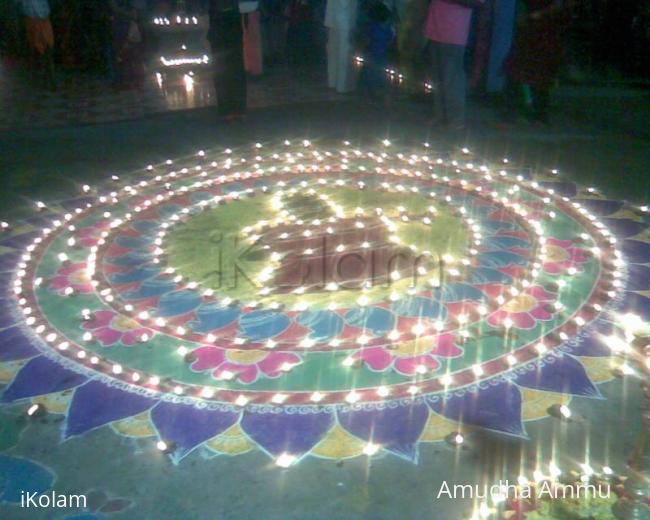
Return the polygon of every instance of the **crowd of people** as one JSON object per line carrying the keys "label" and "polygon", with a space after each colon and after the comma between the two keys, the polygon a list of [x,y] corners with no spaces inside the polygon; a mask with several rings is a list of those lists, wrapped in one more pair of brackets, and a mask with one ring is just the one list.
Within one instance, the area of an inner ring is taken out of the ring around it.
{"label": "crowd of people", "polygon": [[2,37],[0,41],[4,60],[25,60],[31,63],[35,82],[53,91],[57,86],[54,63],[66,69],[76,69],[100,74],[116,87],[125,88],[139,85],[144,77],[144,68],[142,64],[144,4],[129,0],[101,0],[89,2],[58,0],[10,0],[4,3],[0,16]]}
{"label": "crowd of people", "polygon": [[[434,98],[431,123],[461,132],[465,125],[467,88],[502,94],[507,115],[542,123],[547,121],[551,88],[555,84],[564,54],[563,37],[572,18],[584,17],[584,4],[570,0],[350,0],[93,0],[9,0],[0,16],[6,36],[0,42],[6,51],[22,37],[27,44],[32,70],[40,71],[42,83],[48,88],[56,88],[54,64],[100,71],[116,88],[136,88],[144,79],[143,53],[151,34],[146,31],[153,16],[195,16],[208,21],[207,39],[212,51],[219,111],[226,120],[240,120],[246,112],[246,82],[249,77],[262,75],[266,66],[327,64],[328,85],[342,94],[357,90],[373,103],[385,106],[393,102],[395,82],[414,95],[428,84]],[[639,33],[649,26],[640,7],[630,26]],[[588,0],[595,5],[609,0]],[[14,8],[13,18],[5,10]],[[644,3],[626,0],[627,4]]]}
{"label": "crowd of people", "polygon": [[[463,132],[466,122],[466,103],[468,55],[467,46],[473,37],[473,68],[487,75],[490,69],[502,78],[502,89],[508,88],[509,110],[516,114],[521,106],[528,108],[525,116],[536,122],[546,122],[548,117],[549,95],[561,64],[562,52],[562,34],[570,18],[569,0],[522,0],[516,8],[514,0],[505,16],[511,15],[511,27],[494,36],[493,24],[480,19],[497,12],[496,8],[486,9],[487,0],[326,0],[321,24],[326,28],[326,55],[329,86],[342,94],[358,89],[369,101],[385,106],[390,104],[393,91],[391,78],[409,82],[412,88],[426,83],[432,85],[434,104],[432,123],[455,132]],[[265,15],[253,21],[246,20],[242,28],[242,4],[255,4],[253,11],[257,11],[264,2],[239,2],[235,0],[211,0],[209,4],[210,22],[209,37],[217,70],[215,85],[222,115],[229,120],[241,119],[245,111],[246,71],[251,71],[245,51],[251,46],[248,23],[263,24],[255,33],[264,32]],[[296,11],[296,4],[300,7],[299,16],[304,21],[316,17],[317,9],[306,0],[286,3],[284,11],[275,9],[275,14],[284,12],[290,22]],[[498,57],[491,56],[492,43],[501,44],[504,39],[509,40],[507,50]],[[277,49],[275,34],[256,40]],[[360,74],[354,66],[363,63]],[[394,69],[406,71],[395,74]]]}

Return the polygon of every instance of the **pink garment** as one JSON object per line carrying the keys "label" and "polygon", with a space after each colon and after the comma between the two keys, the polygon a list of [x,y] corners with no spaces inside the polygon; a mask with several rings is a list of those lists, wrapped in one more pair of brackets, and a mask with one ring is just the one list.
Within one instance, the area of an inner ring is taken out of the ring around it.
{"label": "pink garment", "polygon": [[247,72],[253,75],[261,75],[263,71],[261,40],[260,15],[259,9],[242,15],[243,25],[243,44],[245,68]]}
{"label": "pink garment", "polygon": [[451,0],[432,0],[429,9],[428,16],[425,28],[425,36],[429,39],[438,42],[465,46],[467,43],[472,13],[472,9],[452,2]]}

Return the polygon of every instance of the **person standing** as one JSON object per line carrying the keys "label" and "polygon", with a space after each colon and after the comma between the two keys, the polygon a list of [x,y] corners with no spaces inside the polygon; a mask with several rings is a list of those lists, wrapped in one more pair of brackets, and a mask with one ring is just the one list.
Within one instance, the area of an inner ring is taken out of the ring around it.
{"label": "person standing", "polygon": [[366,15],[367,21],[363,24],[362,39],[364,50],[364,64],[360,76],[360,82],[363,88],[364,95],[368,96],[369,100],[374,103],[379,103],[385,106],[389,105],[389,87],[386,72],[389,62],[389,50],[395,43],[396,34],[392,22],[391,12],[381,0],[375,0],[369,4]]}
{"label": "person standing", "polygon": [[43,73],[44,78],[43,82],[46,87],[53,90],[56,88],[53,54],[54,40],[54,36],[52,26],[50,20],[50,8],[47,0],[22,0],[23,13],[25,17],[27,41],[30,48],[30,58],[32,62],[33,69]]}
{"label": "person standing", "polygon": [[135,32],[132,27],[137,27],[136,22],[136,12],[132,5],[132,0],[109,0],[111,23],[111,45],[109,49],[109,59],[111,64],[110,69],[113,86],[119,89],[125,89],[129,87],[132,79],[130,75],[134,68],[130,61],[135,57],[131,51],[136,42],[130,41],[134,38]]}
{"label": "person standing", "polygon": [[287,13],[288,17],[287,33],[286,37],[287,61],[290,66],[299,66],[313,63],[315,55],[315,43],[314,24],[315,12],[313,3],[308,0],[291,0],[288,5]]}
{"label": "person standing", "polygon": [[239,1],[239,9],[242,16],[243,30],[243,42],[245,70],[253,76],[261,76],[263,72],[262,45],[259,3],[258,1]]}
{"label": "person standing", "polygon": [[481,5],[484,0],[432,0],[429,8],[427,20],[425,27],[425,35],[430,41],[430,50],[433,67],[435,90],[436,118],[438,122],[445,125],[453,132],[463,131],[465,127],[466,107],[466,76],[464,66],[464,59],[469,33],[473,8]]}
{"label": "person standing", "polygon": [[334,88],[337,92],[344,93],[352,90],[354,83],[354,73],[352,59],[352,36],[356,22],[357,0],[327,0],[324,24],[328,29],[327,55],[328,71],[328,84],[330,88]]}
{"label": "person standing", "polygon": [[282,63],[286,61],[287,23],[287,11],[288,5],[287,0],[261,0],[260,5],[263,44],[262,43],[264,61],[270,65]]}
{"label": "person standing", "polygon": [[209,21],[208,40],[211,46],[214,63],[214,69],[215,77],[214,81],[217,98],[218,113],[227,121],[239,120],[245,117],[247,93],[246,78],[244,62],[242,21],[237,0],[211,0],[209,7]]}
{"label": "person standing", "polygon": [[400,19],[397,32],[397,41],[400,69],[405,73],[405,87],[410,95],[420,96],[422,90],[422,86],[428,76],[428,65],[425,52],[428,40],[423,32],[425,26],[429,4],[429,0],[411,0],[406,6],[404,16]]}
{"label": "person standing", "polygon": [[[561,0],[526,0],[522,5],[518,17],[518,28],[514,46],[506,64],[506,68],[514,87],[529,87],[530,120],[537,123],[547,123],[550,94],[551,89],[557,77],[563,58],[562,34],[569,22],[569,12],[567,4]],[[511,103],[519,96],[511,93]]]}

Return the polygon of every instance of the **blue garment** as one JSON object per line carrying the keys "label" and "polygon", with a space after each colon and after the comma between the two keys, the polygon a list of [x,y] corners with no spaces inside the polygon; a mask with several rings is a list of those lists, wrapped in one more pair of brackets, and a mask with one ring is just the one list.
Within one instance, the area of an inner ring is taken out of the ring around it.
{"label": "blue garment", "polygon": [[389,22],[381,22],[371,21],[368,25],[368,38],[369,42],[368,49],[368,57],[373,61],[378,62],[382,62],[387,60],[389,48],[395,37],[395,33],[392,26]]}
{"label": "blue garment", "polygon": [[395,32],[390,22],[370,21],[366,24],[366,33],[368,44],[365,55],[364,67],[361,72],[361,84],[371,98],[375,98],[384,94],[387,92],[388,84],[386,73],[386,69],[388,65],[388,55],[390,47],[395,37]]}
{"label": "blue garment", "polygon": [[487,92],[502,92],[506,85],[506,77],[504,64],[510,53],[512,45],[515,22],[515,16],[516,0],[500,0],[494,4],[494,17],[491,38],[487,79]]}
{"label": "blue garment", "polygon": [[22,0],[23,14],[28,17],[38,18],[43,19],[47,19],[50,14],[50,9],[49,4],[47,0]]}

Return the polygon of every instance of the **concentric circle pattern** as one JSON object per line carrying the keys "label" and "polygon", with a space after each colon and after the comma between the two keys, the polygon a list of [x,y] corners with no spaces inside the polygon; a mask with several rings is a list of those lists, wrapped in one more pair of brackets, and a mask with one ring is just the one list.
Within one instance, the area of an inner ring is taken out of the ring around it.
{"label": "concentric circle pattern", "polygon": [[290,465],[307,453],[340,459],[364,453],[369,443],[414,461],[419,442],[439,440],[458,429],[475,426],[525,436],[524,421],[544,417],[551,406],[572,396],[600,397],[595,383],[608,379],[626,335],[611,322],[615,312],[647,312],[647,250],[644,209],[630,208],[560,180],[553,172],[534,178],[507,163],[489,164],[465,150],[444,154],[425,144],[408,148],[385,142],[372,151],[347,144],[327,148],[304,141],[252,145],[249,149],[214,151],[146,167],[137,180],[115,178],[100,190],[84,186],[84,197],[63,202],[55,213],[39,202],[40,215],[25,230],[7,229],[3,241],[11,319],[2,335],[12,345],[3,351],[4,400],[39,399],[52,410],[67,414],[66,437],[110,423],[120,435],[155,436],[179,445],[173,456],[177,461],[199,445],[219,453],[236,454],[258,447]]}

